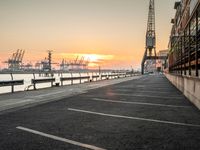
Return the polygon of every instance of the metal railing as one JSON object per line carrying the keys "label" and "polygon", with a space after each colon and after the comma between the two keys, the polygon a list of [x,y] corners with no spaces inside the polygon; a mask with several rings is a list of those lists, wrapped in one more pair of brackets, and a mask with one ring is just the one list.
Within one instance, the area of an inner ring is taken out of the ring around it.
{"label": "metal railing", "polygon": [[11,75],[11,80],[6,80],[0,81],[0,87],[9,86],[11,87],[11,92],[14,93],[14,86],[21,85],[25,84],[24,83],[24,82],[23,78],[22,80],[15,80],[13,79],[13,75],[11,72],[10,77]]}
{"label": "metal railing", "polygon": [[[133,73],[114,73],[108,72],[110,73],[97,74],[99,73],[88,73],[83,75],[80,73],[70,73],[71,75],[67,77],[63,77],[62,73],[57,75],[62,77],[56,78],[52,76],[50,78],[48,74],[45,78],[43,75],[39,75],[39,76],[37,79],[35,73],[31,74],[33,75],[33,78],[28,81],[25,81],[26,84],[24,90],[31,90],[31,89],[36,90],[38,89],[36,86],[43,83],[50,83],[50,85],[51,87],[56,86],[60,86],[69,85],[69,82],[68,83],[65,83],[65,81],[70,81],[70,85],[77,84],[79,84],[87,82],[92,82],[104,80],[114,79],[119,78],[128,77],[133,75]],[[11,75],[11,80],[0,80],[0,87],[9,86],[11,86],[11,91],[12,93],[16,91],[14,91],[14,86],[20,85],[24,85],[24,79],[16,80],[13,79],[13,75],[11,72],[10,77]],[[77,76],[78,75],[80,76]]]}
{"label": "metal railing", "polygon": [[188,21],[188,23],[184,30],[176,36],[171,36],[170,42],[169,47],[170,45],[169,62],[169,72],[172,73],[180,75],[191,76],[196,77],[200,77],[200,16],[200,7],[199,5],[195,11]]}

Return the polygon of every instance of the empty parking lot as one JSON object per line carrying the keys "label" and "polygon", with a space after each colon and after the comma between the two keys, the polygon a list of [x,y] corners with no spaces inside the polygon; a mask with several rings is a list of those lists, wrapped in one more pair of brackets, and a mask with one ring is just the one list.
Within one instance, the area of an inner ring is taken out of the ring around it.
{"label": "empty parking lot", "polygon": [[58,150],[69,149],[77,150],[82,149],[117,149],[121,150],[144,149],[199,149],[200,145],[200,111],[192,104],[162,75],[154,75],[152,76],[144,76],[140,79],[136,79],[87,91],[85,93],[66,98],[62,98],[61,100],[40,105],[34,107],[21,109],[16,111],[0,115],[0,147],[4,150],[25,150],[34,149],[41,150],[54,149]]}

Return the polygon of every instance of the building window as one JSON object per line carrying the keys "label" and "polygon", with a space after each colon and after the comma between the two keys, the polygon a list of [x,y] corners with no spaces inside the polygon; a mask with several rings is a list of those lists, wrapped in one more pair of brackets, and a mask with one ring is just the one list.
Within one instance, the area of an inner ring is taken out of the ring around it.
{"label": "building window", "polygon": [[199,43],[200,37],[200,5],[197,10],[197,16],[198,20],[197,33],[197,39]]}
{"label": "building window", "polygon": [[197,29],[196,22],[196,13],[192,18],[190,22],[190,50],[192,61],[194,58],[194,53],[193,52],[195,51],[196,47],[196,27]]}

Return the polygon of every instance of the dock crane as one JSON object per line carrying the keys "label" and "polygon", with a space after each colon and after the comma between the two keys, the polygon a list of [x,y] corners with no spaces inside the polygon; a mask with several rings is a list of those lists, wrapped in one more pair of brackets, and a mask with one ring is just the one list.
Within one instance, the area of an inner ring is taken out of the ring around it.
{"label": "dock crane", "polygon": [[25,50],[21,50],[19,49],[14,53],[12,54],[11,58],[10,58],[6,61],[2,63],[7,63],[8,65],[8,69],[12,70],[13,71],[20,70],[22,66],[22,61],[24,56]]}
{"label": "dock crane", "polygon": [[[155,9],[154,0],[150,0],[149,5],[148,20],[147,24],[146,39],[146,45],[144,55],[142,60],[141,69],[141,73],[144,74],[145,63],[150,63],[154,63],[157,58],[156,53],[156,42],[155,25]],[[146,61],[149,60],[149,62]],[[145,64],[147,65],[149,64]]]}
{"label": "dock crane", "polygon": [[143,75],[145,70],[149,70],[149,68],[153,66],[156,70],[156,61],[157,59],[162,60],[166,60],[167,58],[167,56],[157,56],[156,53],[156,41],[155,24],[155,5],[154,0],[150,0],[149,5],[148,20],[147,24],[146,39],[146,45],[145,50],[142,61],[141,66],[141,72]]}
{"label": "dock crane", "polygon": [[82,64],[84,60],[84,56],[82,56],[81,59],[80,59],[78,64],[81,65]]}
{"label": "dock crane", "polygon": [[76,64],[78,60],[79,56],[78,55],[74,61],[74,64]]}

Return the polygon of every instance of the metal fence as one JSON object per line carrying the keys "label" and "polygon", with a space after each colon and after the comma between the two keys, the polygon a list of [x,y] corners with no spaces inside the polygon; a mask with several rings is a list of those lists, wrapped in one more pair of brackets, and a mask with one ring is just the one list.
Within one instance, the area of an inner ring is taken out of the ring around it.
{"label": "metal fence", "polygon": [[[114,73],[110,72],[104,73],[97,73],[90,72],[86,73],[82,73],[84,74],[78,73],[69,73],[65,75],[61,74],[53,75],[54,74],[49,75],[45,74],[44,75],[38,74],[33,73],[32,75],[30,74],[3,74],[4,78],[4,80],[1,76],[0,81],[0,88],[7,87],[11,87],[11,90],[12,93],[16,91],[31,90],[35,90],[41,88],[51,87],[56,86],[70,85],[75,84],[79,84],[87,82],[91,82],[95,81],[112,79],[125,77],[129,77],[134,75],[133,72],[122,72]],[[16,89],[13,88],[16,86]],[[10,75],[10,80],[9,78]],[[9,91],[10,91],[10,90],[6,90]],[[43,83],[43,87],[42,85]],[[20,87],[21,85],[21,89]]]}
{"label": "metal fence", "polygon": [[169,64],[169,72],[178,74],[183,75],[198,77],[200,76],[200,5],[188,21],[188,23],[185,28],[184,31],[177,36],[172,36],[170,42]]}

